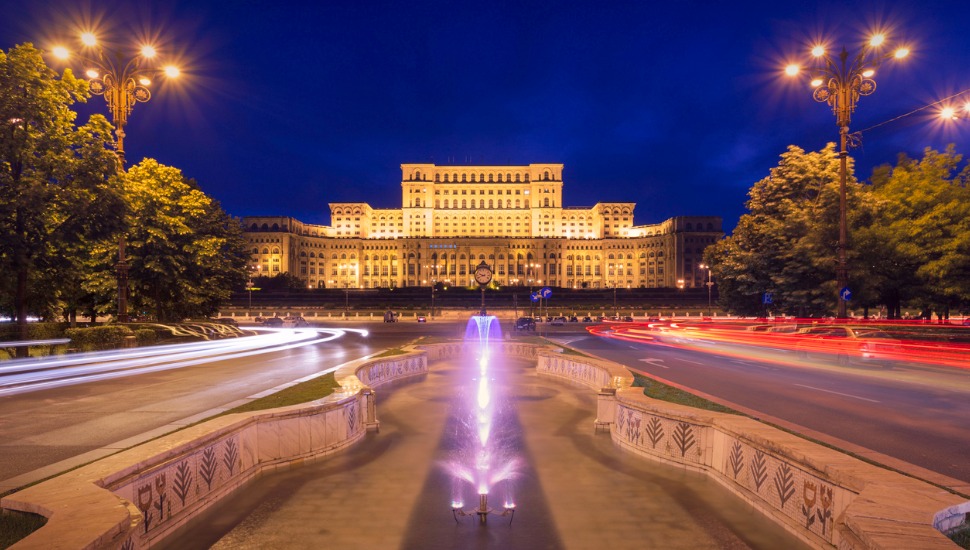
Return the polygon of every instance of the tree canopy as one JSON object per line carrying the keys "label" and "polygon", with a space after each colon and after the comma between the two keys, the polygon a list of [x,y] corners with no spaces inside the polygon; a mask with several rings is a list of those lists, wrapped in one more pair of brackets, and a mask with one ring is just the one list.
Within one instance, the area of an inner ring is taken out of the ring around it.
{"label": "tree canopy", "polygon": [[[885,307],[889,317],[898,316],[903,302],[928,310],[946,311],[949,307],[970,304],[970,191],[966,188],[970,168],[959,169],[962,159],[951,147],[942,153],[927,149],[919,162],[901,155],[895,167],[884,166],[876,169],[870,186],[856,182],[850,164],[847,191],[849,237],[847,257],[853,298],[849,308]],[[791,145],[768,177],[755,183],[749,193],[748,212],[742,216],[733,235],[707,249],[705,257],[718,281],[721,306],[741,315],[761,315],[769,312],[803,316],[832,315],[837,305],[835,274],[838,237],[838,157],[832,143],[815,153]],[[773,296],[769,308],[762,303],[765,292]]]}
{"label": "tree canopy", "polygon": [[[130,212],[127,222],[130,301],[132,311],[164,321],[211,315],[228,298],[232,287],[242,285],[246,278],[246,254],[240,223],[226,214],[217,202],[203,193],[194,180],[187,180],[177,168],[162,165],[153,159],[146,159],[130,168],[124,177],[124,192]],[[111,291],[113,273],[104,268],[99,275],[92,278],[90,288],[103,294]],[[107,266],[116,249],[112,243],[104,243],[100,252],[102,266]]]}
{"label": "tree canopy", "polygon": [[28,313],[43,313],[50,310],[57,296],[59,282],[67,277],[76,266],[77,250],[89,243],[112,235],[120,228],[124,211],[110,126],[103,116],[95,115],[84,125],[77,127],[71,105],[88,97],[87,84],[67,70],[60,77],[45,64],[40,52],[28,43],[0,53],[0,215],[0,277],[6,295],[14,298],[1,306],[15,317],[25,333]]}

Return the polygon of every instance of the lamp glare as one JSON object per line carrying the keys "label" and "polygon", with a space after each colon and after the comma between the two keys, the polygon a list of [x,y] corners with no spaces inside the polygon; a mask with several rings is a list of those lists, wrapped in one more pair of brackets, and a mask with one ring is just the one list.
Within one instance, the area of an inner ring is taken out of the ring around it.
{"label": "lamp glare", "polygon": [[911,51],[907,48],[901,48],[897,49],[894,55],[895,58],[900,59],[907,57],[910,52]]}
{"label": "lamp glare", "polygon": [[60,59],[66,59],[70,57],[70,52],[65,47],[61,46],[56,46],[51,50],[54,56]]}
{"label": "lamp glare", "polygon": [[88,69],[85,73],[88,78],[95,79],[99,78],[100,75],[98,71],[94,69]]}
{"label": "lamp glare", "polygon": [[153,58],[157,53],[154,47],[150,45],[144,45],[140,51],[142,56],[146,58]]}
{"label": "lamp glare", "polygon": [[823,80],[820,78],[815,78],[817,79],[813,79],[810,83],[813,88],[817,88],[821,86],[823,84]]}
{"label": "lamp glare", "polygon": [[141,77],[138,82],[143,86],[147,86],[151,85],[151,80],[145,77]]}
{"label": "lamp glare", "polygon": [[164,68],[164,73],[167,77],[172,78],[177,78],[180,74],[180,69],[177,67],[169,65]]}
{"label": "lamp glare", "polygon": [[862,76],[866,78],[869,78],[873,76],[875,72],[873,69],[868,69],[862,72]]}
{"label": "lamp glare", "polygon": [[940,112],[940,117],[946,119],[955,120],[956,118],[955,109],[951,107],[944,107]]}
{"label": "lamp glare", "polygon": [[800,70],[800,66],[793,64],[789,64],[785,69],[785,73],[789,76],[794,76],[798,74]]}
{"label": "lamp glare", "polygon": [[825,55],[825,49],[823,46],[819,45],[812,48],[811,52],[814,57],[821,57]]}
{"label": "lamp glare", "polygon": [[89,32],[81,33],[81,42],[86,46],[95,46],[97,43],[97,39],[93,33]]}
{"label": "lamp glare", "polygon": [[877,47],[881,45],[885,42],[885,35],[881,33],[873,35],[869,41],[869,45],[873,47]]}

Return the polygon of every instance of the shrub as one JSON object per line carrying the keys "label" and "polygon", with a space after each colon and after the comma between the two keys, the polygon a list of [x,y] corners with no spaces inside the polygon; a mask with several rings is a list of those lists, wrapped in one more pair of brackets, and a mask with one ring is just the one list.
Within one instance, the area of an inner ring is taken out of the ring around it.
{"label": "shrub", "polygon": [[137,340],[137,344],[140,346],[150,345],[156,343],[158,339],[158,336],[155,330],[151,329],[137,329],[133,332]]}
{"label": "shrub", "polygon": [[125,337],[132,335],[132,331],[127,327],[119,325],[98,326],[97,327],[69,329],[65,331],[65,336],[71,339],[71,346],[83,350],[101,350],[118,348],[123,345]]}

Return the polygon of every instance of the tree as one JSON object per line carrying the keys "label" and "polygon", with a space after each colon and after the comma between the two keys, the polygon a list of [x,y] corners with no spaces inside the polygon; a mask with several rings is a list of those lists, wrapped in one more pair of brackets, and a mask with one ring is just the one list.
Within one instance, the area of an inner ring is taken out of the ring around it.
{"label": "tree", "polygon": [[[40,52],[29,43],[0,54],[0,215],[0,271],[5,279],[3,284],[14,298],[9,306],[20,327],[22,337],[26,335],[27,314],[50,311],[58,274],[70,260],[69,248],[83,241],[105,238],[115,233],[121,225],[124,205],[121,199],[110,125],[102,116],[95,115],[82,127],[74,127],[76,115],[69,106],[88,97],[87,84],[66,70],[60,78],[44,62]],[[47,281],[43,292],[32,291],[32,284]]]}
{"label": "tree", "polygon": [[970,178],[970,166],[960,167],[962,156],[955,153],[954,145],[950,145],[943,153],[927,148],[921,160],[915,160],[900,154],[895,167],[882,167],[874,173],[872,195],[880,205],[869,229],[862,233],[871,250],[877,251],[871,267],[879,276],[879,294],[891,317],[899,316],[902,302],[913,300],[926,314],[933,309],[945,317],[951,307],[970,303],[970,189],[966,186]]}
{"label": "tree", "polygon": [[[152,159],[145,159],[128,171],[124,179],[125,195],[129,204],[130,215],[127,222],[130,300],[133,311],[151,314],[156,319],[162,321],[178,321],[189,317],[206,316],[216,312],[220,303],[228,299],[233,286],[241,286],[248,277],[246,266],[248,257],[240,223],[226,214],[218,203],[203,193],[195,181],[185,179],[179,169],[160,164]],[[88,290],[105,293],[111,289],[111,270],[103,269],[88,282]],[[99,255],[106,260],[113,254],[112,243],[103,243]],[[102,261],[102,266],[110,265],[110,261]]]}
{"label": "tree", "polygon": [[[789,146],[777,167],[771,169],[769,176],[755,183],[749,192],[748,213],[742,216],[732,236],[720,241],[705,252],[705,262],[712,266],[712,275],[718,279],[720,305],[728,310],[743,315],[763,314],[769,310],[802,316],[830,315],[836,305],[835,270],[838,235],[838,206],[839,160],[832,143],[817,152],[807,152],[796,146]],[[851,163],[847,190],[852,224],[857,224],[869,214],[868,202],[860,200],[861,190],[851,173]],[[763,307],[762,299],[766,292],[774,298],[770,308]],[[851,267],[856,256],[850,253],[849,260]]]}

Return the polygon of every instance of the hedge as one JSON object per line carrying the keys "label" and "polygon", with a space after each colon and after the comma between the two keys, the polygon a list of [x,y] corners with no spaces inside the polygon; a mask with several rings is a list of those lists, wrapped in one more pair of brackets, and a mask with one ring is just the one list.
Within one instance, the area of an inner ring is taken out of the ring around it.
{"label": "hedge", "polygon": [[127,326],[113,325],[87,328],[81,328],[69,329],[65,331],[65,336],[71,339],[71,346],[75,348],[87,351],[90,350],[99,350],[119,348],[124,344],[125,337],[134,335],[133,333]]}

